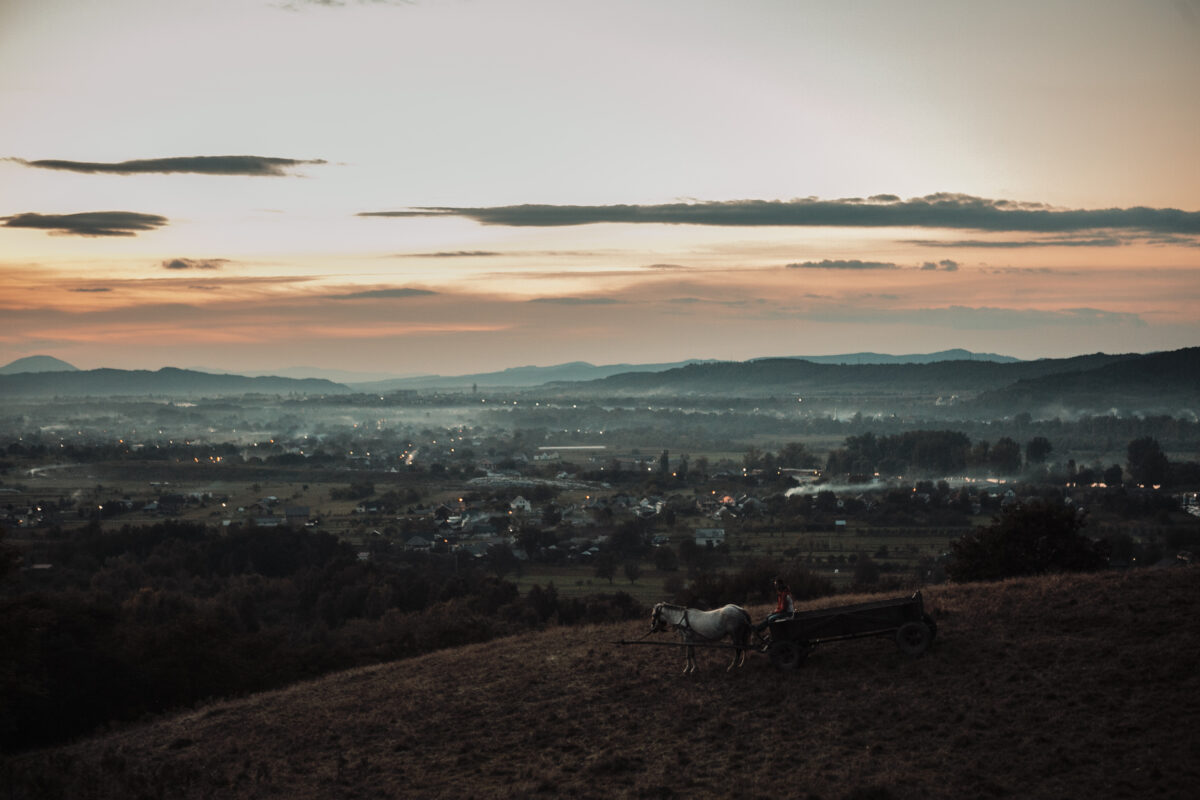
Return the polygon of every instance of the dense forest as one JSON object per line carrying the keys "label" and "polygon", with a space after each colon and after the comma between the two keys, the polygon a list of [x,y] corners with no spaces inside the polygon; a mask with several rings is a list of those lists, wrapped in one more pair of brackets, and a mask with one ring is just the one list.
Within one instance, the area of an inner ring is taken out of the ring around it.
{"label": "dense forest", "polygon": [[263,690],[332,671],[478,641],[536,626],[625,619],[645,612],[626,594],[561,599],[552,585],[518,596],[517,587],[481,570],[467,555],[402,554],[360,562],[351,547],[326,533],[280,529],[224,532],[171,520],[151,526],[104,531],[93,525],[61,536],[49,546],[56,568],[46,575],[16,570],[12,551],[1,542],[4,570],[0,586],[0,748],[35,747],[67,739],[105,725],[218,697]]}

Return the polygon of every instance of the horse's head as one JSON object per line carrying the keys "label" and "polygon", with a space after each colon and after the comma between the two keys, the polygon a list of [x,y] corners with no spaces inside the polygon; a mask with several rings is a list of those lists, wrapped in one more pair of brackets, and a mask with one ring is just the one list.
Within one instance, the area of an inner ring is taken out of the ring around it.
{"label": "horse's head", "polygon": [[665,627],[662,617],[662,613],[664,604],[660,602],[654,606],[651,617],[650,630],[651,633],[656,632]]}

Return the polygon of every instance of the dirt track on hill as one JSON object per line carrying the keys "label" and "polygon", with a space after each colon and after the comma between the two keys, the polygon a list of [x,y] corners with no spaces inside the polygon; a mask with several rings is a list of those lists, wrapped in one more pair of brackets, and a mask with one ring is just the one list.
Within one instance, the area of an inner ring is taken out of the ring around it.
{"label": "dirt track on hill", "polygon": [[[13,798],[140,797],[331,798],[573,796],[577,798],[646,797],[956,798],[967,797],[1192,797],[1200,783],[1200,568],[1060,576],[926,589],[926,605],[938,621],[938,639],[926,656],[911,660],[884,638],[822,645],[798,672],[782,673],[757,654],[741,670],[725,673],[726,652],[702,652],[700,673],[683,676],[683,654],[674,648],[620,647],[610,641],[643,636],[643,623],[558,629],[338,674],[280,691],[225,702],[60,748],[8,758],[0,772],[0,795]],[[862,598],[836,598],[819,606]]]}

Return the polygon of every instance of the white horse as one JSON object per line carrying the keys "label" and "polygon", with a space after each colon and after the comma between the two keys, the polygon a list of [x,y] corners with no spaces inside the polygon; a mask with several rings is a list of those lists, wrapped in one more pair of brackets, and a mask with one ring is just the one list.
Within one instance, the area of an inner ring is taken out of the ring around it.
{"label": "white horse", "polygon": [[695,650],[692,642],[705,641],[717,642],[727,636],[737,648],[727,670],[743,665],[752,627],[750,615],[740,606],[730,604],[714,610],[706,611],[665,603],[659,603],[654,606],[651,621],[651,633],[671,627],[675,628],[687,644],[684,674],[696,671]]}

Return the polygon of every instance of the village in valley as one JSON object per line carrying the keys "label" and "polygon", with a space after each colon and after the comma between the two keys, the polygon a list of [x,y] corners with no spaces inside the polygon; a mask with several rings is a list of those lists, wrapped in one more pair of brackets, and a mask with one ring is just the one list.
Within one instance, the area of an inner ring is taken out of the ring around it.
{"label": "village in valley", "polygon": [[[851,415],[841,422],[818,414],[782,419],[772,407],[725,410],[713,416],[745,428],[744,437],[703,435],[696,409],[660,401],[654,409],[572,408],[581,424],[574,431],[545,424],[561,418],[562,404],[529,402],[526,394],[492,395],[492,410],[472,394],[419,396],[408,391],[363,407],[364,399],[255,398],[153,403],[110,400],[84,408],[62,403],[60,425],[21,428],[30,411],[15,407],[4,447],[0,519],[23,552],[23,569],[53,573],[45,544],[61,532],[86,528],[97,531],[178,519],[226,530],[296,529],[328,533],[350,546],[360,561],[384,562],[421,555],[473,564],[524,588],[551,583],[568,596],[621,589],[645,604],[676,595],[699,573],[731,570],[764,559],[785,568],[805,571],[843,589],[856,586],[910,587],[945,579],[943,564],[951,543],[1015,503],[1048,497],[1092,514],[1093,535],[1110,540],[1114,563],[1132,566],[1171,560],[1181,548],[1178,530],[1197,514],[1195,492],[1160,490],[1135,470],[1164,471],[1161,449],[1139,457],[1114,440],[1122,428],[1102,432],[1107,453],[1097,452],[1096,421],[1037,423],[1028,415],[983,429],[995,442],[923,427],[918,420]],[[1194,424],[1173,420],[1158,427],[1185,440]]]}

